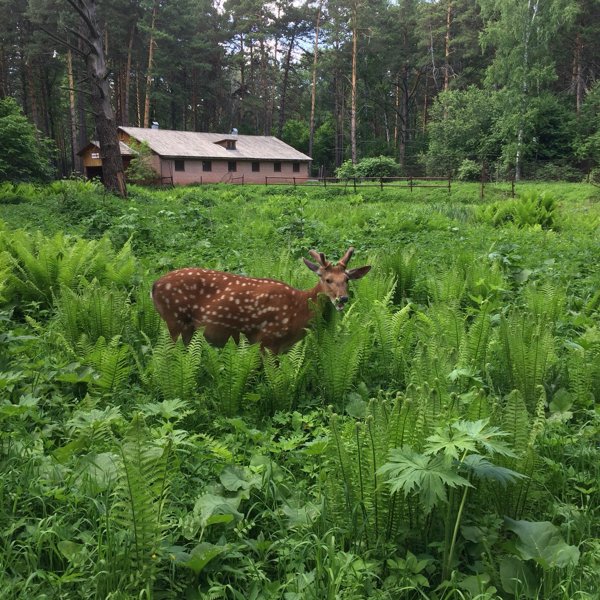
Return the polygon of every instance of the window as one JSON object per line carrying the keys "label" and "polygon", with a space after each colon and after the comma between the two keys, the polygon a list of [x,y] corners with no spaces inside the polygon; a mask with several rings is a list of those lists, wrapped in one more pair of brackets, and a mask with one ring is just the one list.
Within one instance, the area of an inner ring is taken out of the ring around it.
{"label": "window", "polygon": [[274,162],[274,172],[281,172],[282,168],[281,166],[281,162]]}
{"label": "window", "polygon": [[204,172],[208,172],[212,171],[212,161],[210,160],[203,160],[202,163],[202,169]]}
{"label": "window", "polygon": [[295,173],[299,173],[300,171],[300,163],[298,162],[294,162],[293,165],[293,172]]}
{"label": "window", "polygon": [[252,164],[252,172],[260,172],[260,162],[258,161],[253,161]]}
{"label": "window", "polygon": [[237,169],[236,161],[228,161],[228,171],[231,172],[235,172]]}
{"label": "window", "polygon": [[177,171],[181,172],[185,171],[185,161],[180,159],[175,159],[174,162],[174,167],[175,171]]}
{"label": "window", "polygon": [[236,141],[234,140],[227,140],[226,143],[226,149],[235,150],[236,148]]}
{"label": "window", "polygon": [[91,158],[94,159],[99,159],[100,157],[100,156],[99,152],[92,152],[91,154]]}

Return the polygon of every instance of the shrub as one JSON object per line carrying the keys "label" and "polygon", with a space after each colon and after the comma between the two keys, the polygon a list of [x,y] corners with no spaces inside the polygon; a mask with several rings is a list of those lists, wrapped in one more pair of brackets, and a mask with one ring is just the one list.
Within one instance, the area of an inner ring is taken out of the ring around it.
{"label": "shrub", "polygon": [[461,181],[466,181],[471,182],[478,181],[481,176],[481,166],[474,161],[469,159],[465,159],[461,164],[457,172],[457,178]]}
{"label": "shrub", "polygon": [[140,183],[155,181],[159,175],[152,165],[152,152],[149,146],[146,142],[137,143],[133,141],[128,144],[137,153],[132,159],[126,172],[127,180]]}
{"label": "shrub", "polygon": [[354,165],[349,160],[344,162],[336,171],[336,176],[341,178],[364,177],[393,177],[401,175],[401,167],[393,158],[385,156],[379,156],[363,159]]}
{"label": "shrub", "polygon": [[582,173],[580,170],[569,165],[552,162],[548,162],[540,166],[535,166],[533,167],[529,178],[538,181],[554,181],[577,182],[581,181],[583,177]]}
{"label": "shrub", "polygon": [[501,226],[508,223],[512,223],[520,228],[530,226],[538,225],[545,229],[549,229],[555,227],[555,217],[556,199],[550,194],[533,192],[528,192],[513,200],[496,202],[480,209],[479,214],[480,219],[496,226]]}

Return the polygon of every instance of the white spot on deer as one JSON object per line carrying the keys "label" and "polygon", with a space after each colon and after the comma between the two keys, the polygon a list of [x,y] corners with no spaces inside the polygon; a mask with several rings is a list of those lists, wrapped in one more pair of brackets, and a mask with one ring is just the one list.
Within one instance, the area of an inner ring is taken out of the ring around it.
{"label": "white spot on deer", "polygon": [[165,286],[166,291],[167,290],[170,290],[172,286],[172,284],[171,283],[167,283]]}
{"label": "white spot on deer", "polygon": [[283,324],[287,324],[289,322],[289,318],[287,317],[285,317],[282,321]]}

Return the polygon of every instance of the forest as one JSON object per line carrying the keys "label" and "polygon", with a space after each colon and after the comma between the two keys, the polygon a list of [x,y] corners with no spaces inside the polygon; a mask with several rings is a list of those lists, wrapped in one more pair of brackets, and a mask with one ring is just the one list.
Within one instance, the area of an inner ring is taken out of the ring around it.
{"label": "forest", "polygon": [[0,98],[13,97],[26,116],[51,143],[54,174],[63,176],[82,171],[77,151],[96,135],[90,100],[90,80],[84,61],[90,45],[79,8],[94,9],[106,65],[106,80],[117,124],[147,127],[153,122],[166,129],[228,133],[234,127],[244,134],[275,135],[313,157],[313,174],[331,175],[345,162],[383,155],[396,159],[406,175],[476,173],[492,177],[580,180],[594,171],[600,157],[600,89],[597,84],[600,50],[600,3],[596,0],[372,0],[327,0],[259,2],[255,0],[126,0],[0,0]]}

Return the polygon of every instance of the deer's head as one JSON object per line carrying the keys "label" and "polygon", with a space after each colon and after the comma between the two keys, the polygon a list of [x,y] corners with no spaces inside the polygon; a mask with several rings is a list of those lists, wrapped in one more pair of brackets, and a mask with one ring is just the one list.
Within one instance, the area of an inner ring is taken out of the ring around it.
{"label": "deer's head", "polygon": [[321,293],[326,294],[330,299],[338,311],[343,310],[349,298],[348,291],[348,281],[354,279],[359,279],[365,276],[371,268],[371,266],[364,266],[352,269],[347,269],[347,265],[355,249],[350,247],[336,265],[328,261],[323,253],[310,249],[309,254],[315,259],[316,263],[303,259],[306,265],[319,276],[320,280],[319,284]]}

